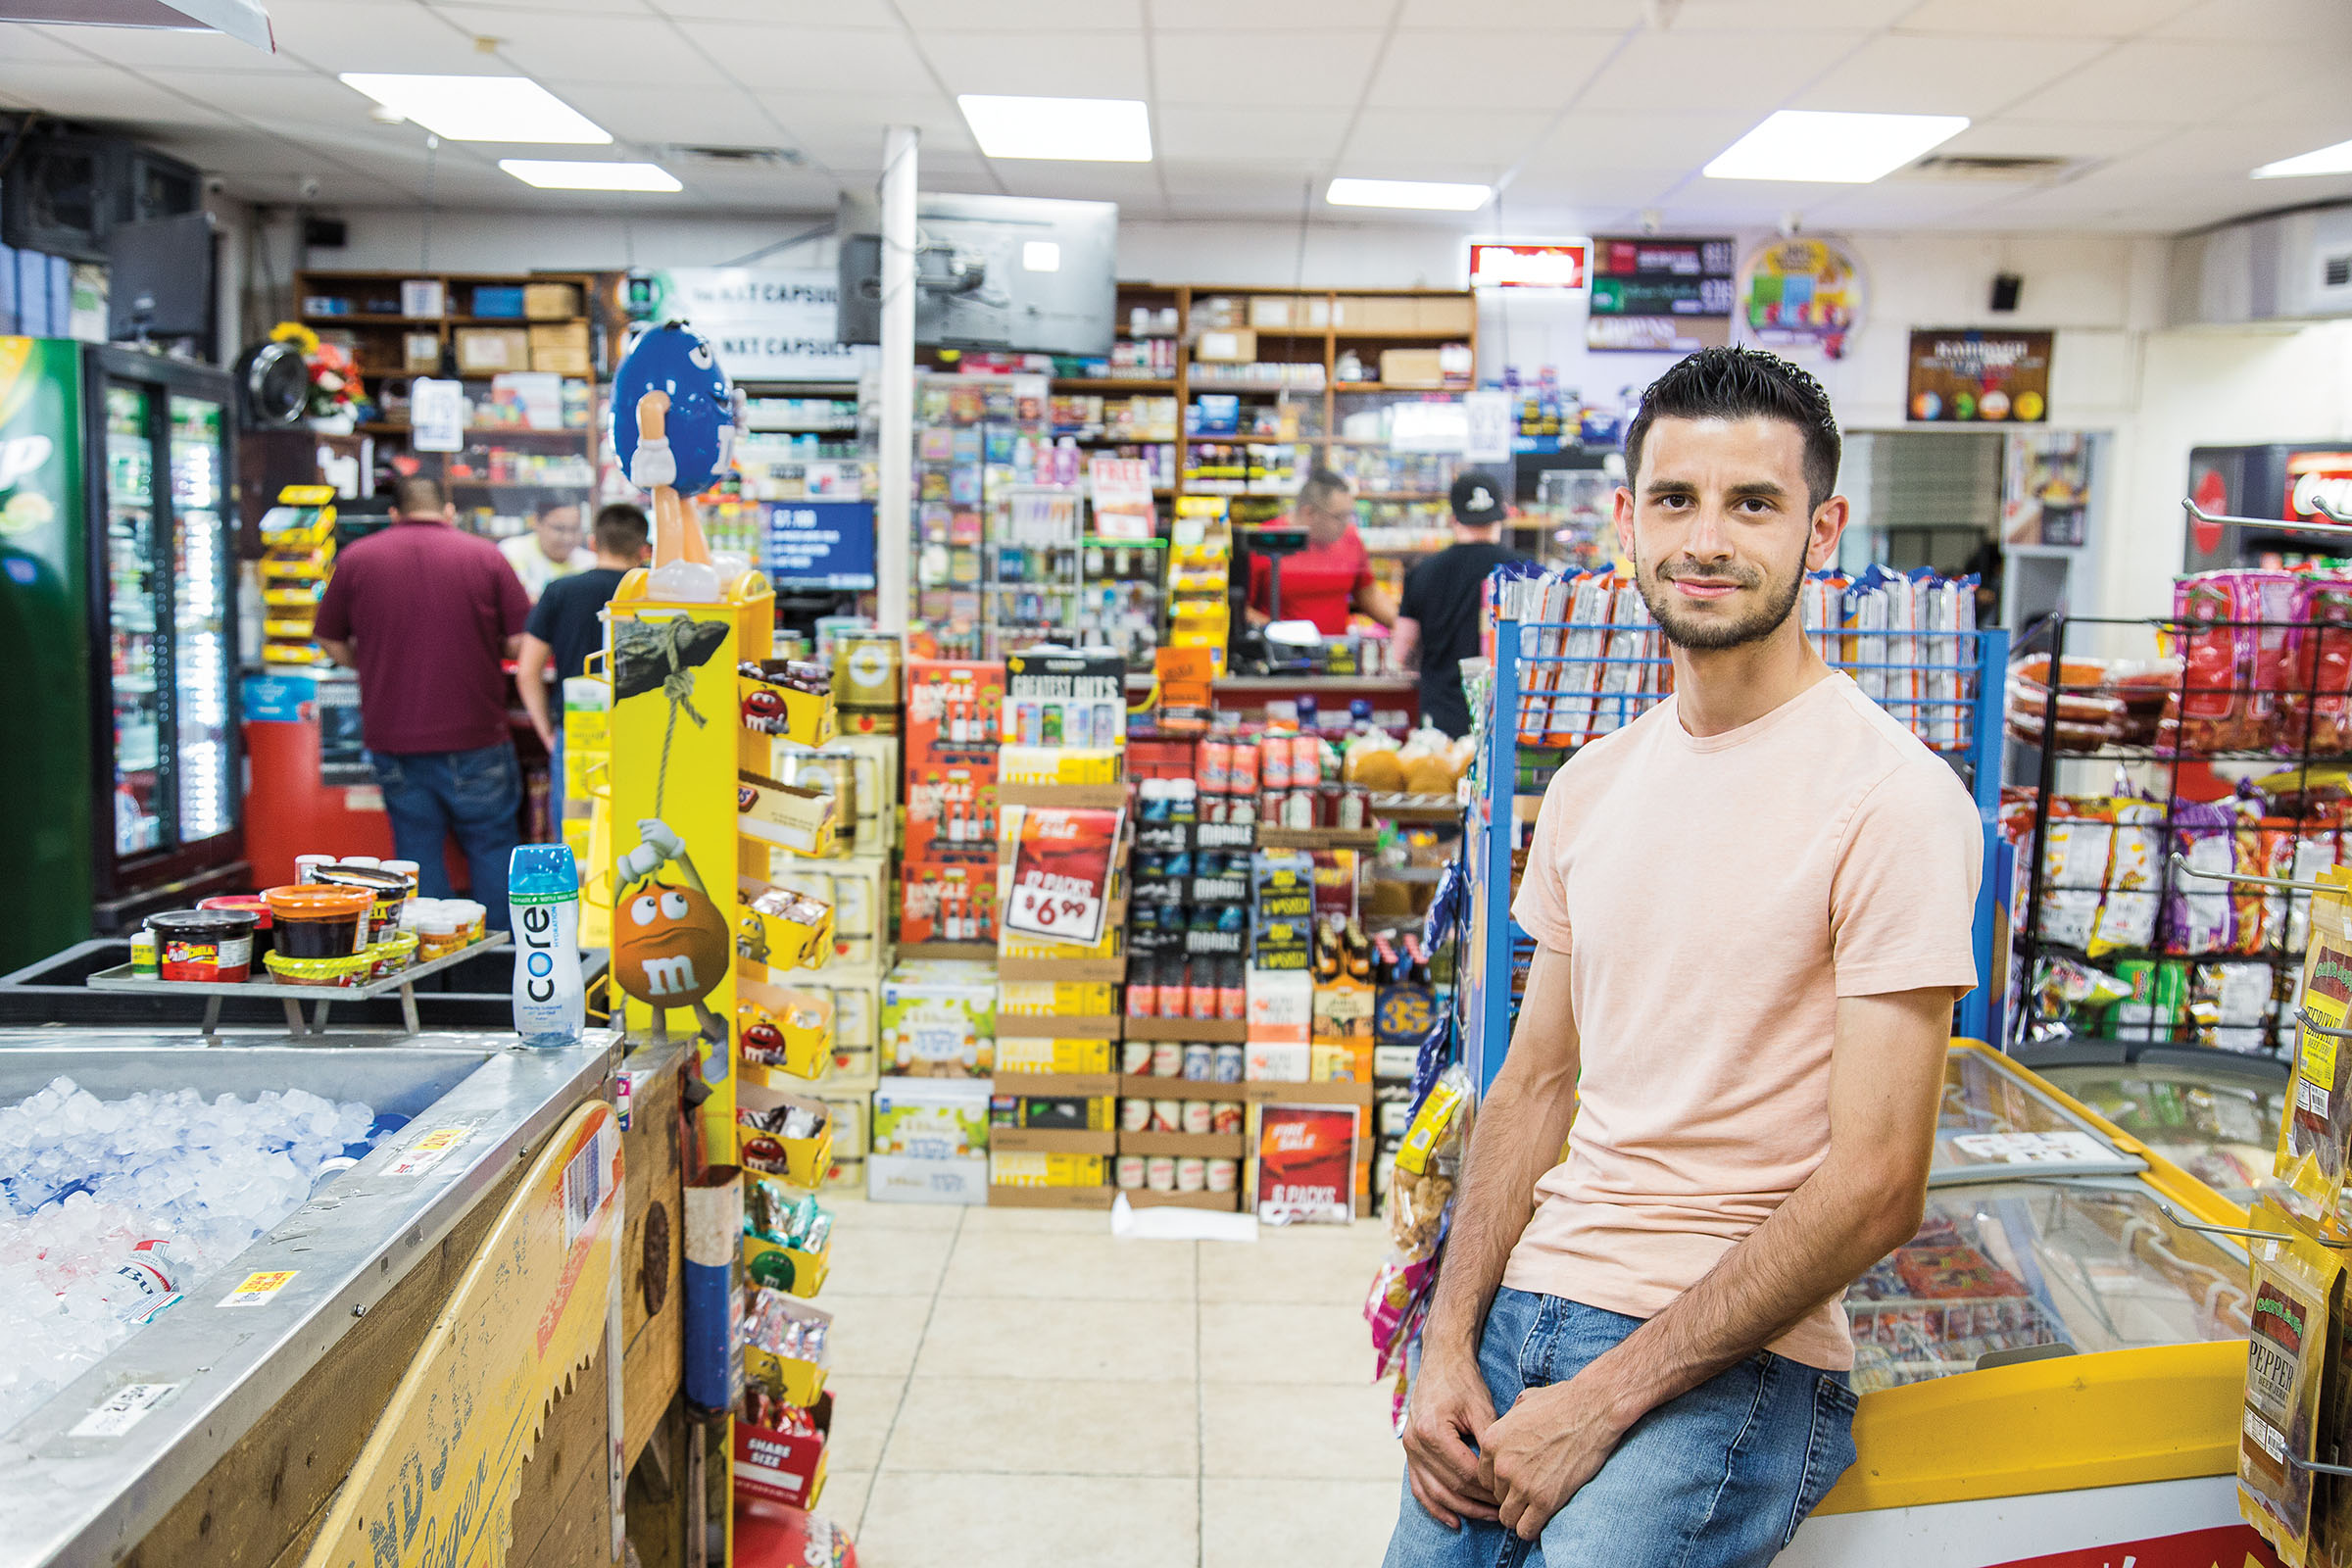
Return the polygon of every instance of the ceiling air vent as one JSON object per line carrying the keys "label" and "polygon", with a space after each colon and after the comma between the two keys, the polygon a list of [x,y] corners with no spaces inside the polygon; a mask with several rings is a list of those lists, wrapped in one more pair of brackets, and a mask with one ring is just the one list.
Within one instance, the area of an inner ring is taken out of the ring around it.
{"label": "ceiling air vent", "polygon": [[804,155],[796,149],[768,147],[704,146],[679,144],[669,149],[678,158],[710,164],[748,168],[763,166],[776,167],[800,167],[806,162]]}
{"label": "ceiling air vent", "polygon": [[2032,183],[2053,179],[2076,170],[2076,160],[2054,156],[2015,155],[1929,155],[1903,170],[1898,177],[1961,181]]}

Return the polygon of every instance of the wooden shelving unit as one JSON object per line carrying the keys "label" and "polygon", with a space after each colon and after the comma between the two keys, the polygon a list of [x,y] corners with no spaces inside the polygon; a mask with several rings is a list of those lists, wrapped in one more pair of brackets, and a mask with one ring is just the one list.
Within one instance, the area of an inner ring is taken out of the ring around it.
{"label": "wooden shelving unit", "polygon": [[[350,343],[364,383],[380,407],[384,387],[449,369],[476,396],[487,395],[495,373],[456,368],[457,333],[474,327],[529,332],[534,328],[565,329],[570,346],[585,344],[585,359],[564,355],[560,363],[513,365],[512,370],[551,372],[587,385],[586,423],[550,428],[492,422],[466,425],[467,451],[458,454],[416,454],[426,470],[440,473],[463,514],[528,514],[539,498],[576,498],[584,506],[593,494],[598,452],[597,384],[606,371],[595,312],[599,280],[594,274],[569,272],[526,273],[450,272],[421,270],[399,270],[305,271],[295,274],[296,300],[306,307],[299,320],[322,335],[338,335]],[[531,456],[584,458],[588,479],[452,477],[452,466],[481,469],[482,464],[464,462],[494,445]],[[548,284],[569,288],[571,309],[565,314],[483,315],[476,306],[476,289],[527,289]],[[406,316],[399,309],[404,284],[423,280],[441,285],[443,315]],[[358,431],[405,455],[412,427],[405,419],[379,419],[359,424]],[[410,338],[432,337],[432,367],[410,351]],[[318,299],[349,303],[349,311],[312,311],[308,307]]]}

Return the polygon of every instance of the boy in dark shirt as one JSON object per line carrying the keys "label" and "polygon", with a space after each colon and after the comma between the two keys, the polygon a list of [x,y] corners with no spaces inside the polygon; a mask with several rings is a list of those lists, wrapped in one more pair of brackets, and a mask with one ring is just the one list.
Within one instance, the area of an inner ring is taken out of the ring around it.
{"label": "boy in dark shirt", "polygon": [[1393,657],[1407,668],[1418,659],[1421,710],[1424,722],[1457,738],[1468,733],[1470,722],[1458,662],[1479,653],[1483,582],[1495,564],[1527,559],[1499,542],[1500,529],[1508,514],[1500,482],[1486,472],[1469,469],[1455,478],[1449,498],[1455,525],[1453,545],[1418,564],[1406,576],[1393,639]]}
{"label": "boy in dark shirt", "polygon": [[590,568],[551,581],[531,611],[517,654],[517,686],[524,706],[551,758],[550,814],[561,834],[565,779],[559,712],[550,711],[549,671],[560,694],[563,680],[582,674],[585,658],[605,645],[602,613],[628,570],[644,563],[650,529],[645,514],[635,505],[614,502],[600,509],[590,533],[597,562]]}

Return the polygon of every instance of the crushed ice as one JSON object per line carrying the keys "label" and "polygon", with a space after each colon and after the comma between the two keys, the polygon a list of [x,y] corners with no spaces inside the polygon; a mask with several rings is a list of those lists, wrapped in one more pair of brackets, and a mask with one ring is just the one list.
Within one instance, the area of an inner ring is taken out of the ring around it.
{"label": "crushed ice", "polygon": [[0,1330],[8,1335],[10,1354],[0,1358],[0,1431],[6,1430],[192,1286],[307,1200],[323,1165],[366,1142],[376,1118],[367,1104],[335,1102],[301,1090],[266,1091],[250,1102],[225,1092],[209,1102],[192,1088],[103,1102],[63,1076],[19,1103],[0,1107]]}

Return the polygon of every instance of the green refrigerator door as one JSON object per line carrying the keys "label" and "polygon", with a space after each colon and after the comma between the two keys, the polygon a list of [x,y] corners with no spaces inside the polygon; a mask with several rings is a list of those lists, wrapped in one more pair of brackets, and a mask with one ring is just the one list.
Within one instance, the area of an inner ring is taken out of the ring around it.
{"label": "green refrigerator door", "polygon": [[0,922],[0,973],[9,972],[89,937],[93,894],[90,859],[88,606],[79,344],[74,341],[0,336],[0,676],[9,686],[7,734],[0,753],[0,886],[10,903],[10,918]]}

